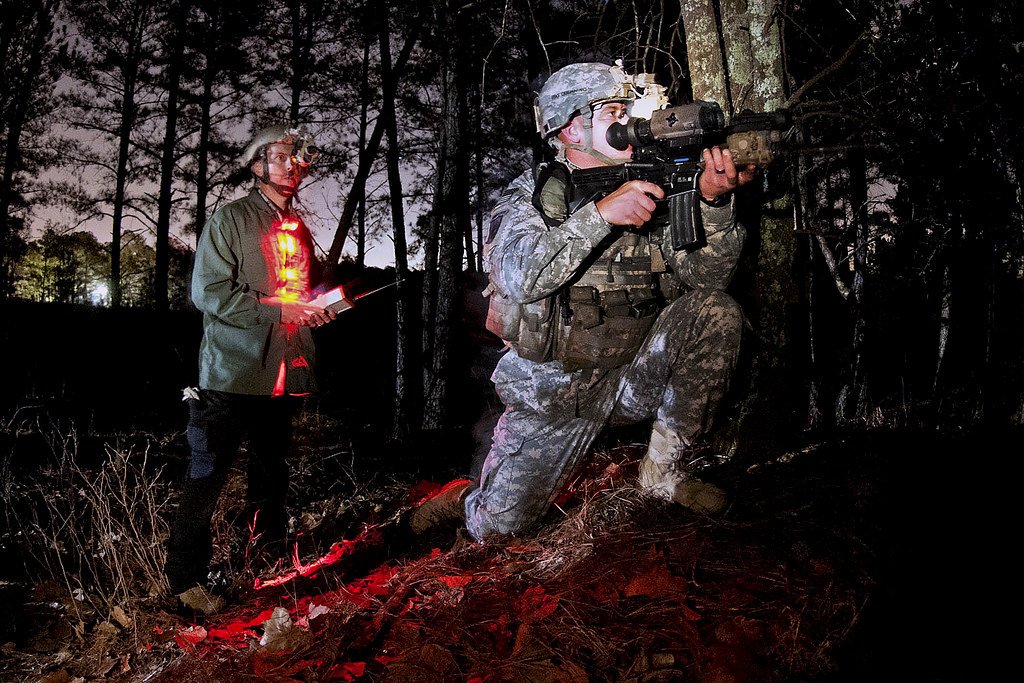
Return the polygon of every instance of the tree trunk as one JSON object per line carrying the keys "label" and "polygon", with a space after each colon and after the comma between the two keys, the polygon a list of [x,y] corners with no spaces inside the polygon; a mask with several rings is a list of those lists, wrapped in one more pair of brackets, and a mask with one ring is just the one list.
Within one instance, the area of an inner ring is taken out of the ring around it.
{"label": "tree trunk", "polygon": [[203,73],[203,89],[200,104],[200,119],[197,170],[197,190],[195,224],[196,242],[197,247],[206,220],[207,200],[209,189],[209,144],[212,130],[211,113],[213,94],[213,82],[216,69],[208,55]]}
{"label": "tree trunk", "polygon": [[428,369],[424,397],[423,429],[437,431],[446,427],[447,378],[452,331],[458,315],[457,278],[460,272],[463,230],[468,222],[467,180],[468,172],[464,141],[466,115],[465,90],[460,80],[458,37],[461,35],[455,13],[445,0],[437,0],[435,7],[438,18],[437,26],[443,29],[445,52],[442,63],[443,101],[442,125],[443,129],[442,145],[439,153],[443,160],[439,165],[439,195],[435,199],[439,241],[438,252],[436,307],[433,329],[432,354],[424,359]]}
{"label": "tree trunk", "polygon": [[126,74],[125,83],[124,98],[122,102],[118,152],[115,181],[115,193],[113,205],[112,234],[110,249],[111,261],[110,283],[111,307],[120,308],[122,301],[121,274],[121,239],[127,180],[127,167],[131,133],[134,125],[135,105],[134,101],[136,74]]}
{"label": "tree trunk", "polygon": [[290,97],[289,104],[289,121],[293,124],[298,124],[301,111],[301,100],[310,66],[310,58],[314,32],[319,22],[320,17],[315,4],[297,0],[291,0],[290,7],[291,15],[292,41],[289,62],[291,69],[289,80]]}
{"label": "tree trunk", "polygon": [[[778,198],[748,219],[748,245],[757,247],[757,262],[752,303],[747,303],[747,313],[755,325],[758,348],[753,350],[752,369],[744,409],[728,448],[762,446],[793,417],[788,412],[792,402],[783,394],[790,385],[788,317],[797,297],[793,274],[796,246],[792,200],[787,194],[771,193]],[[718,101],[730,115],[745,108],[760,112],[780,107],[785,100],[778,26],[771,18],[772,3],[767,0],[726,0],[720,5],[721,16],[716,18],[712,0],[682,0],[682,11],[694,99]],[[748,216],[744,199],[756,188],[745,188],[738,193],[742,219]],[[774,180],[770,169],[760,172],[764,185],[770,186]]]}
{"label": "tree trunk", "polygon": [[29,58],[23,73],[23,80],[16,85],[20,88],[20,96],[15,98],[16,103],[6,125],[6,138],[4,150],[2,176],[0,180],[0,247],[4,248],[2,268],[0,272],[0,296],[8,296],[13,288],[13,261],[6,262],[15,255],[8,252],[9,240],[14,232],[9,216],[14,196],[15,175],[21,164],[20,138],[33,100],[30,94],[34,92],[33,85],[41,70],[46,46],[54,26],[53,22],[54,2],[41,3],[35,10],[34,34],[29,49]]}
{"label": "tree trunk", "polygon": [[184,46],[183,32],[188,11],[186,0],[180,0],[171,12],[174,35],[168,42],[170,49],[167,67],[167,106],[165,132],[162,148],[160,185],[158,199],[158,214],[156,228],[154,280],[154,305],[156,310],[163,311],[168,309],[169,240],[174,172],[176,160],[177,125],[179,114],[178,103]]}
{"label": "tree trunk", "polygon": [[[344,205],[332,243],[328,251],[325,273],[328,279],[333,279],[341,256],[344,243],[351,228],[354,216],[361,197],[365,192],[365,185],[384,133],[384,128],[380,119],[378,119],[367,143],[366,148],[360,158],[356,174]],[[422,22],[413,22],[413,29],[392,69],[393,81],[397,84],[400,79],[416,41]]]}
{"label": "tree trunk", "polygon": [[686,38],[686,49],[693,98],[715,101],[722,105],[723,109],[728,111],[728,94],[725,68],[722,57],[722,48],[719,38],[719,30],[712,0],[681,0],[681,11]]}
{"label": "tree trunk", "polygon": [[[368,79],[369,72],[370,41],[367,37],[364,42],[360,95],[361,102],[358,151],[361,159],[366,149],[366,137],[368,125],[368,112],[370,92]],[[365,239],[366,199],[364,193],[360,195],[357,216],[356,263],[361,270],[365,265]],[[388,73],[391,74],[391,66],[388,62]]]}
{"label": "tree trunk", "polygon": [[848,381],[843,393],[844,401],[838,411],[843,420],[861,422],[866,419],[868,408],[868,374],[866,366],[866,355],[867,343],[866,278],[869,244],[869,233],[867,201],[866,163],[862,149],[855,148],[850,154],[850,184],[851,216],[855,230],[854,252],[853,256],[854,272],[850,301],[853,330],[851,341],[851,366],[848,373]]}
{"label": "tree trunk", "polygon": [[950,331],[950,320],[952,305],[952,284],[951,269],[948,263],[942,268],[940,288],[939,320],[935,369],[933,377],[933,393],[938,397],[946,359],[946,354]]}
{"label": "tree trunk", "polygon": [[386,10],[380,21],[378,36],[380,51],[382,90],[381,115],[384,121],[388,141],[387,156],[387,168],[391,203],[395,258],[398,293],[396,299],[396,366],[392,439],[399,442],[404,441],[409,431],[409,407],[408,382],[410,347],[408,324],[407,289],[408,266],[405,227],[403,190],[399,164],[400,160],[395,97],[396,87],[391,68],[390,35]]}
{"label": "tree trunk", "polygon": [[[425,233],[423,237],[424,263],[421,310],[421,356],[423,360],[422,391],[424,397],[429,395],[432,378],[429,361],[433,356],[437,298],[439,230],[439,220],[441,189],[441,182],[445,162],[443,155],[439,154],[435,176],[434,197],[431,210],[425,218]],[[444,143],[442,130],[442,148]]]}
{"label": "tree trunk", "polygon": [[476,195],[474,216],[476,247],[475,260],[468,261],[467,270],[472,271],[483,272],[483,225],[486,199],[485,178],[483,168],[483,117],[484,93],[479,93],[473,117],[474,135],[473,165],[474,183]]}

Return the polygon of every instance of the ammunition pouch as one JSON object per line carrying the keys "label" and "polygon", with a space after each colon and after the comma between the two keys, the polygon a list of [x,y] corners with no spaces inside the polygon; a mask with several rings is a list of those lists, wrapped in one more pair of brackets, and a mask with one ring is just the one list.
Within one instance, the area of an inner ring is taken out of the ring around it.
{"label": "ammunition pouch", "polygon": [[495,291],[491,291],[486,324],[487,329],[511,345],[520,357],[535,362],[546,362],[552,360],[555,336],[555,297],[547,297],[538,301],[529,303],[519,303]]}
{"label": "ammunition pouch", "polygon": [[588,368],[614,369],[632,361],[651,328],[660,309],[660,304],[651,289],[612,290],[601,292],[592,286],[573,286],[570,291],[571,326],[563,349],[559,349],[558,356],[567,371]]}

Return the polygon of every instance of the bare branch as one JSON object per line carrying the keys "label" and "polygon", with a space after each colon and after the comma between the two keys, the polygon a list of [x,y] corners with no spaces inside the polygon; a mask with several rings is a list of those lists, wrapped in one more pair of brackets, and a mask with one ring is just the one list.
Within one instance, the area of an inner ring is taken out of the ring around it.
{"label": "bare branch", "polygon": [[819,234],[816,239],[837,290],[841,297],[845,300],[849,299],[850,289],[843,281],[839,275],[837,263],[836,259],[826,241],[824,236]]}
{"label": "bare branch", "polygon": [[804,93],[825,77],[840,68],[849,58],[862,41],[866,38],[867,33],[861,33],[851,44],[840,58],[827,67],[810,79],[793,94],[787,101],[784,106],[789,107],[798,102]]}

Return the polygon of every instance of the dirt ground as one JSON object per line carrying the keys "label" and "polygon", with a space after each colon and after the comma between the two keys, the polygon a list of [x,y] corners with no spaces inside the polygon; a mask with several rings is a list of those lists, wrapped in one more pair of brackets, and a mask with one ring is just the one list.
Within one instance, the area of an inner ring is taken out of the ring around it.
{"label": "dirt ground", "polygon": [[[983,548],[958,511],[947,504],[950,488],[970,486],[963,454],[979,442],[934,434],[878,432],[841,434],[826,442],[809,442],[776,461],[740,469],[728,465],[710,474],[734,494],[728,512],[711,520],[642,498],[630,485],[641,451],[637,431],[614,431],[599,443],[586,470],[576,479],[535,536],[486,545],[473,543],[455,523],[415,537],[406,527],[410,504],[469,466],[428,452],[357,454],[344,445],[322,443],[331,425],[307,421],[301,432],[291,507],[299,530],[297,555],[243,563],[230,501],[217,513],[225,524],[217,556],[231,602],[215,615],[189,613],[160,595],[138,600],[125,620],[76,620],[59,587],[4,584],[5,615],[20,622],[0,652],[0,679],[14,681],[133,681],[349,680],[386,681],[756,681],[975,680],[983,665],[972,657],[979,617],[966,589]],[[286,623],[285,635],[273,636],[274,608]],[[32,591],[30,600],[15,599],[16,588]]]}
{"label": "dirt ground", "polygon": [[[64,324],[81,331],[71,340],[48,313],[6,312],[31,324],[2,336],[4,357],[20,359],[8,376],[0,451],[4,514],[0,534],[0,681],[432,681],[938,681],[982,680],[998,658],[991,611],[1007,603],[1009,562],[981,530],[1007,518],[1015,479],[1003,473],[1019,433],[873,429],[795,435],[780,455],[730,463],[706,473],[732,494],[727,512],[711,520],[645,499],[631,486],[646,437],[645,427],[608,431],[536,535],[492,544],[474,544],[456,523],[413,536],[406,524],[412,504],[453,477],[473,474],[488,437],[495,401],[486,384],[493,351],[470,333],[461,340],[463,428],[400,447],[386,446],[382,436],[391,386],[373,373],[392,359],[394,349],[364,331],[386,332],[390,301],[378,309],[358,309],[320,341],[327,390],[305,412],[297,430],[291,486],[292,545],[275,553],[251,554],[240,512],[244,482],[234,478],[217,513],[217,550],[210,580],[230,601],[212,616],[189,611],[160,593],[159,577],[123,576],[105,601],[96,587],[111,580],[59,565],[68,550],[58,536],[40,547],[41,529],[74,530],[88,518],[87,485],[112,462],[123,476],[137,467],[132,493],[152,493],[151,565],[160,559],[161,519],[170,516],[174,489],[187,461],[180,388],[190,382],[198,338],[195,317],[185,314],[151,324],[145,313],[62,312]],[[108,551],[145,545],[108,533]],[[141,507],[125,515],[124,523],[147,522]],[[126,333],[118,346],[103,332],[112,326]],[[82,566],[108,566],[97,549]],[[66,471],[68,450],[83,474]],[[72,342],[86,355],[63,353]]]}

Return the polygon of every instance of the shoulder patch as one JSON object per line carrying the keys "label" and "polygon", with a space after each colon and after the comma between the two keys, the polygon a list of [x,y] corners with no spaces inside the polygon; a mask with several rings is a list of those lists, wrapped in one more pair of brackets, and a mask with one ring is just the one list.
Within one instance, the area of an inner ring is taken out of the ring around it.
{"label": "shoulder patch", "polygon": [[497,210],[492,211],[488,229],[488,234],[486,240],[488,244],[492,242],[497,233],[504,216],[508,213],[508,208]]}
{"label": "shoulder patch", "polygon": [[509,202],[514,194],[514,190],[510,187],[505,190],[499,198],[492,210],[488,226],[488,233],[486,239],[486,243],[491,243],[496,235],[502,221],[510,209]]}

